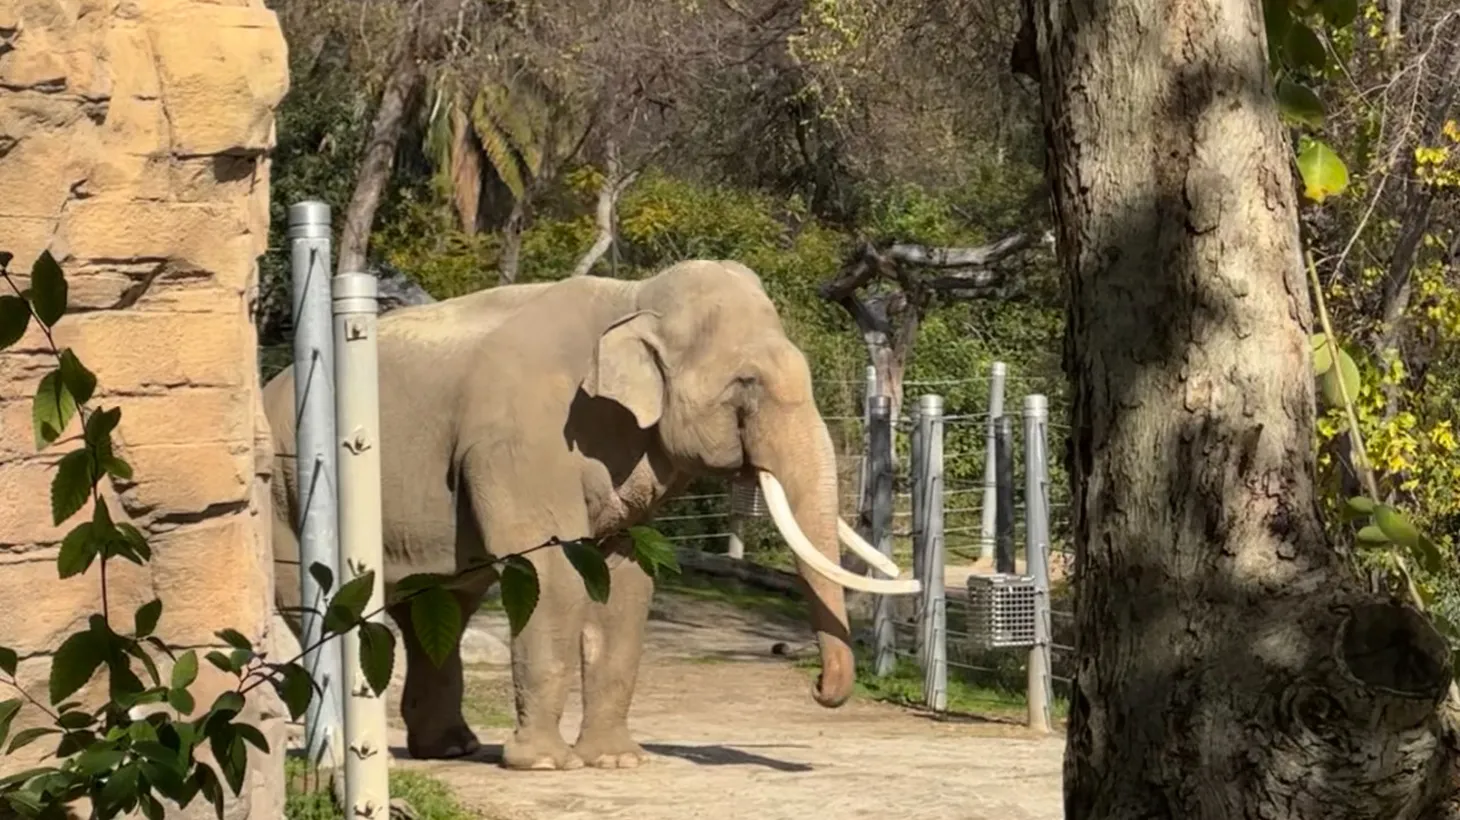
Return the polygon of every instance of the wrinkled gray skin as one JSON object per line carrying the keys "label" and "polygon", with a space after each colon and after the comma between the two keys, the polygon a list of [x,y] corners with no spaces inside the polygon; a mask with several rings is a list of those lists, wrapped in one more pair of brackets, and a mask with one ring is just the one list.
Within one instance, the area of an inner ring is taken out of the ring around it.
{"label": "wrinkled gray skin", "polygon": [[[696,476],[748,476],[758,467],[780,479],[800,527],[823,554],[837,561],[837,483],[831,438],[815,405],[807,360],[786,336],[779,318],[755,274],[737,262],[682,262],[638,283],[582,276],[553,283],[500,287],[429,305],[402,308],[380,318],[379,333],[384,549],[387,588],[414,572],[450,573],[486,557],[519,552],[549,540],[607,536],[651,519],[656,509]],[[540,602],[525,629],[510,642],[517,724],[503,754],[510,769],[637,766],[645,754],[626,727],[654,582],[626,554],[632,546],[617,535],[607,542],[612,590],[606,605],[593,603],[560,548],[530,553],[541,583]],[[406,637],[406,680],[402,711],[413,758],[453,757],[471,753],[479,744],[462,716],[463,676],[458,651],[436,669],[416,642],[407,607],[389,612]],[[298,607],[292,369],[271,379],[263,392],[276,452],[274,489],[276,586],[280,607]],[[841,706],[851,692],[854,671],[842,588],[801,565],[821,652],[822,674],[812,694],[825,707]],[[573,653],[581,653],[584,720],[576,744],[567,744],[558,729],[569,688]],[[456,592],[465,611],[473,611],[495,577]]]}

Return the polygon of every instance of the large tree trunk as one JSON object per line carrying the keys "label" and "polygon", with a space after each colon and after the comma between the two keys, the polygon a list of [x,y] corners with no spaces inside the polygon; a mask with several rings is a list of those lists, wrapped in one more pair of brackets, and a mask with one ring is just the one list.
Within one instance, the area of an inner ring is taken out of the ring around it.
{"label": "large tree trunk", "polygon": [[370,137],[363,156],[352,195],[346,210],[337,256],[337,273],[363,272],[366,268],[367,248],[375,214],[393,173],[396,152],[405,123],[417,98],[423,89],[425,79],[417,43],[419,24],[413,22],[405,25],[396,45],[395,56],[372,124]]}
{"label": "large tree trunk", "polygon": [[1071,465],[1076,561],[1076,668],[1065,768],[1066,819],[1406,818],[1451,816],[1453,732],[1437,713],[1450,679],[1448,652],[1438,633],[1412,609],[1371,599],[1343,554],[1325,539],[1314,497],[1314,384],[1306,345],[1312,317],[1300,258],[1289,149],[1273,103],[1257,0],[1027,0],[1034,27],[1069,312],[1065,357],[1073,388]]}

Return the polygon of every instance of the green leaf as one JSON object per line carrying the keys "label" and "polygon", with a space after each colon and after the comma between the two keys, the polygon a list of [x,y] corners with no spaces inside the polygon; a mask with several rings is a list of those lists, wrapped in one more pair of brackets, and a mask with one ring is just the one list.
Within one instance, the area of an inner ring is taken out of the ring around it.
{"label": "green leaf", "polygon": [[54,654],[49,676],[49,694],[51,703],[59,703],[78,691],[87,683],[104,660],[106,649],[92,631],[72,633],[61,645]]}
{"label": "green leaf", "polygon": [[297,663],[289,663],[279,667],[280,679],[275,685],[276,690],[288,709],[291,719],[296,720],[304,715],[312,698],[314,688],[309,673]]}
{"label": "green leaf", "polygon": [[572,541],[561,544],[568,559],[582,577],[586,589],[593,602],[606,603],[610,592],[611,576],[602,553],[593,542],[586,541]]}
{"label": "green leaf", "polygon": [[112,451],[110,436],[117,426],[121,417],[121,408],[111,408],[103,410],[96,410],[89,415],[84,426],[83,434],[87,443],[97,449],[101,455],[109,457]]}
{"label": "green leaf", "polygon": [[216,636],[233,648],[253,651],[253,646],[250,640],[240,632],[235,629],[228,628],[215,632]]}
{"label": "green leaf", "polygon": [[1419,565],[1429,574],[1437,574],[1443,569],[1443,556],[1438,547],[1427,537],[1421,534],[1416,542],[1410,549],[1411,554]]}
{"label": "green leaf", "polygon": [[1373,513],[1375,523],[1389,540],[1411,549],[1417,546],[1421,536],[1418,530],[1402,513],[1392,506],[1384,504],[1376,504]]}
{"label": "green leaf", "polygon": [[74,398],[78,405],[85,404],[93,395],[97,382],[97,377],[82,364],[71,348],[68,347],[61,352],[59,368],[61,379]]}
{"label": "green leaf", "polygon": [[426,587],[419,595],[411,599],[410,608],[412,627],[417,639],[434,665],[439,668],[459,642],[462,626],[462,615],[460,605],[455,595],[438,586]]}
{"label": "green leaf", "polygon": [[45,249],[36,259],[32,266],[31,276],[30,299],[37,318],[47,326],[52,326],[64,315],[68,294],[68,286],[61,268],[49,251]]}
{"label": "green leaf", "polygon": [[18,699],[13,699],[0,702],[0,745],[2,745],[9,735],[13,720],[22,705],[22,700]]}
{"label": "green leaf", "polygon": [[1330,147],[1322,141],[1310,139],[1304,139],[1297,158],[1297,163],[1300,175],[1304,183],[1304,195],[1316,203],[1321,203],[1329,197],[1339,195],[1348,187],[1348,172],[1344,163]]}
{"label": "green leaf", "polygon": [[520,555],[510,555],[504,559],[500,574],[501,598],[504,609],[508,617],[511,635],[515,637],[521,632],[535,609],[539,596],[539,582],[535,567],[529,560]]}
{"label": "green leaf", "polygon": [[180,688],[172,688],[167,695],[167,702],[181,714],[191,714],[196,707],[196,702],[193,696],[186,689]]}
{"label": "green leaf", "polygon": [[[148,791],[142,791],[138,793],[139,806],[145,820],[165,820],[166,815],[164,806]],[[157,784],[157,767],[150,767],[144,762],[141,767],[143,773],[152,784]]]}
{"label": "green leaf", "polygon": [[216,650],[207,653],[205,658],[217,668],[225,672],[236,674],[240,671],[240,668],[236,668],[230,656]]}
{"label": "green leaf", "polygon": [[13,345],[23,337],[28,327],[31,316],[29,304],[19,296],[7,295],[0,297],[0,351]]}
{"label": "green leaf", "polygon": [[59,734],[60,730],[55,728],[42,726],[29,728],[17,732],[8,749],[7,754],[13,753],[19,749],[25,747],[39,738],[51,734]]}
{"label": "green leaf", "polygon": [[387,627],[382,624],[366,620],[359,627],[360,654],[359,661],[362,673],[374,694],[379,695],[388,687],[392,675],[395,656],[395,638]]}
{"label": "green leaf", "polygon": [[[210,747],[228,785],[234,796],[240,793],[246,769],[247,751],[242,738],[236,732],[217,729],[210,736]],[[229,729],[235,728],[230,724]]]}
{"label": "green leaf", "polygon": [[218,820],[224,820],[224,797],[221,784],[210,767],[205,764],[199,763],[193,774],[193,782],[196,789],[214,808]]}
{"label": "green leaf", "polygon": [[139,638],[144,638],[152,634],[158,623],[163,609],[163,605],[160,599],[153,599],[136,610],[134,618],[135,635]]}
{"label": "green leaf", "polygon": [[326,595],[332,590],[334,581],[333,573],[329,567],[319,562],[312,562],[309,567],[309,572],[314,581]]}
{"label": "green leaf", "polygon": [[171,675],[171,687],[175,690],[187,689],[196,679],[199,669],[198,658],[195,650],[189,650],[175,660]]}
{"label": "green leaf", "polygon": [[671,573],[678,574],[680,569],[672,542],[658,530],[647,526],[629,527],[628,532],[633,542],[635,559],[647,574],[656,579],[661,577],[661,570],[667,570]]}
{"label": "green leaf", "polygon": [[18,666],[18,655],[16,651],[8,647],[0,646],[0,670],[6,674],[13,677],[16,673]]}
{"label": "green leaf", "polygon": [[79,711],[69,711],[59,716],[55,724],[65,730],[75,730],[87,728],[96,723],[96,717],[87,712]]}
{"label": "green leaf", "polygon": [[1373,500],[1363,496],[1356,496],[1346,500],[1345,505],[1347,509],[1357,516],[1372,515],[1376,505]]}
{"label": "green leaf", "polygon": [[1322,41],[1310,27],[1298,20],[1292,20],[1284,41],[1284,55],[1289,63],[1296,68],[1321,69],[1327,62],[1328,56]]}
{"label": "green leaf", "polygon": [[1322,376],[1332,365],[1331,349],[1328,347],[1326,334],[1318,333],[1310,336],[1310,343],[1314,376]]}
{"label": "green leaf", "polygon": [[103,462],[103,470],[108,474],[122,481],[129,481],[133,476],[133,470],[129,463],[118,457],[113,456],[106,458]]}
{"label": "green leaf", "polygon": [[245,706],[245,701],[241,693],[232,690],[219,693],[210,709],[211,713],[224,715],[230,717],[240,713]]}
{"label": "green leaf", "polygon": [[324,628],[329,632],[341,634],[348,631],[359,620],[373,592],[374,572],[369,571],[343,584],[330,602],[324,618]]}
{"label": "green leaf", "polygon": [[1341,29],[1347,27],[1357,18],[1359,9],[1357,0],[1319,0],[1319,7],[1324,18],[1330,26],[1336,29]]}
{"label": "green leaf", "polygon": [[59,578],[64,579],[85,573],[97,555],[97,543],[92,537],[92,523],[88,521],[76,525],[64,538],[57,559]]}
{"label": "green leaf", "polygon": [[1384,545],[1389,543],[1389,539],[1380,528],[1374,525],[1369,525],[1360,529],[1355,538],[1361,543],[1369,545]]}
{"label": "green leaf", "polygon": [[261,731],[254,726],[242,723],[238,723],[232,725],[239,737],[261,751],[267,754],[270,749],[270,745]]}
{"label": "green leaf", "polygon": [[135,762],[121,766],[109,776],[100,793],[99,802],[103,807],[117,807],[136,800],[140,769]]}
{"label": "green leaf", "polygon": [[77,450],[66,454],[60,461],[51,486],[51,505],[54,525],[59,525],[77,513],[91,496],[93,488],[92,461],[86,450]]}
{"label": "green leaf", "polygon": [[1319,379],[1325,402],[1334,407],[1343,407],[1343,392],[1340,392],[1340,379],[1344,390],[1351,401],[1357,401],[1361,384],[1359,371],[1353,359],[1343,348],[1339,348],[1339,356],[1338,367],[1330,369]]}
{"label": "green leaf", "polygon": [[1293,20],[1289,5],[1288,0],[1263,0],[1264,20],[1269,50],[1269,59],[1276,62],[1281,46],[1285,41]]}
{"label": "green leaf", "polygon": [[1319,129],[1324,124],[1324,107],[1317,94],[1308,87],[1284,77],[1278,81],[1276,88],[1276,98],[1281,114],[1292,122]]}
{"label": "green leaf", "polygon": [[32,418],[36,450],[41,451],[60,436],[77,412],[76,401],[61,379],[59,370],[54,370],[44,376],[38,386],[32,405]]}

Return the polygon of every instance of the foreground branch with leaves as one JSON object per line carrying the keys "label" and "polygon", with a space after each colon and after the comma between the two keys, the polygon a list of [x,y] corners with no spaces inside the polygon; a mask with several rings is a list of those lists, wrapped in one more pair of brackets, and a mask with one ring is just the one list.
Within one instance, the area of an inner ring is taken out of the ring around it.
{"label": "foreground branch with leaves", "polygon": [[[239,796],[248,770],[249,747],[267,754],[271,748],[261,729],[241,719],[248,693],[268,683],[297,721],[320,689],[300,661],[317,647],[358,627],[361,631],[361,668],[375,696],[385,691],[393,673],[395,637],[385,625],[371,620],[386,606],[367,612],[374,580],[372,572],[357,573],[334,590],[335,578],[321,563],[308,568],[330,598],[324,611],[324,636],[287,661],[273,661],[238,630],[224,629],[214,634],[230,651],[208,650],[205,660],[238,680],[200,713],[192,688],[200,675],[197,649],[178,653],[155,633],[164,609],[160,597],[143,604],[124,621],[112,610],[108,588],[108,564],[119,559],[144,566],[153,556],[145,533],[129,522],[115,520],[102,488],[108,479],[133,480],[132,467],[116,453],[111,437],[123,417],[120,407],[91,407],[98,381],[71,348],[59,348],[52,330],[66,312],[69,286],[59,265],[47,250],[33,262],[29,288],[22,291],[8,269],[13,255],[0,251],[0,276],[10,292],[0,295],[0,351],[16,346],[35,323],[45,340],[40,346],[57,364],[38,383],[31,411],[37,451],[54,446],[74,419],[81,419],[82,446],[60,458],[49,489],[53,525],[60,526],[92,503],[91,519],[77,523],[64,537],[56,561],[60,580],[98,571],[100,611],[89,616],[87,628],[68,636],[53,653],[45,701],[21,686],[17,651],[0,646],[0,682],[18,695],[0,703],[0,741],[7,756],[49,736],[56,744],[47,763],[0,778],[0,798],[19,816],[49,820],[67,817],[82,801],[90,803],[89,818],[102,820],[137,811],[150,820],[164,817],[164,800],[184,808],[200,795],[224,817],[224,786]],[[440,665],[460,637],[465,617],[448,589],[477,571],[497,572],[513,635],[525,626],[538,600],[538,580],[527,551],[561,547],[582,577],[592,600],[607,601],[611,578],[599,540],[553,541],[449,575],[414,575],[401,580],[390,603],[410,602],[415,631],[435,664]],[[635,560],[652,576],[678,569],[670,543],[651,527],[630,528]],[[103,666],[106,670],[106,700],[88,709],[77,696]],[[50,723],[10,733],[16,720],[26,708],[42,713]],[[206,745],[216,764],[200,763],[196,753]],[[172,663],[166,676],[157,666],[161,656]]]}

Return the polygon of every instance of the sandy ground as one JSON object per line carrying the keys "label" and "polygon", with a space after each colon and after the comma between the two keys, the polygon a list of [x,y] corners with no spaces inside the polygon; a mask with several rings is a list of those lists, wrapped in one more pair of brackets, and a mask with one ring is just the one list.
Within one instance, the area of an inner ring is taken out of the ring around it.
{"label": "sandy ground", "polygon": [[[508,772],[497,765],[511,704],[503,698],[511,673],[500,665],[476,664],[470,669],[469,700],[474,701],[469,713],[486,749],[476,759],[450,762],[409,760],[392,703],[395,765],[423,769],[452,786],[463,802],[492,820],[639,820],[821,818],[905,818],[909,820],[1054,820],[1061,817],[1060,773],[1063,744],[1058,738],[1034,738],[1019,724],[996,721],[942,721],[909,709],[858,699],[834,711],[817,706],[809,696],[810,674],[769,651],[776,642],[804,645],[810,632],[800,624],[761,617],[726,603],[658,594],[630,724],[638,739],[655,757],[639,769],[556,772]],[[505,617],[489,610],[475,617],[470,628],[505,637]],[[576,738],[580,704],[575,691],[562,724],[566,739]]]}

